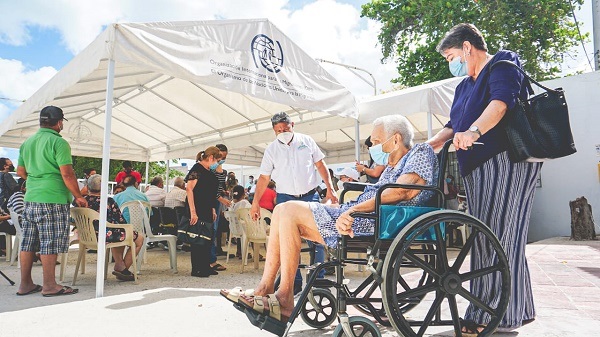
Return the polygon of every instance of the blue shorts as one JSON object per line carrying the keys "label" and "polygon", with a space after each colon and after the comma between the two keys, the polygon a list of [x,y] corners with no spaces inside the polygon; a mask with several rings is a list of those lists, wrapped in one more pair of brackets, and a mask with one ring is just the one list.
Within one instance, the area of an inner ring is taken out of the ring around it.
{"label": "blue shorts", "polygon": [[23,239],[21,243],[21,251],[35,252],[40,251],[40,255],[50,255],[64,253],[68,252],[69,242],[69,224],[70,206],[67,204],[57,204],[45,203],[25,202],[21,225],[23,233]]}

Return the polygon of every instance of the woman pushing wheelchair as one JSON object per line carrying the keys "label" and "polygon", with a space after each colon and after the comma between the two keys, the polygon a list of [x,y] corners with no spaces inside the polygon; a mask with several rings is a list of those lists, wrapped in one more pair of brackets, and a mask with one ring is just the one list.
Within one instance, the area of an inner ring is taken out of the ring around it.
{"label": "woman pushing wheelchair", "polygon": [[[425,185],[434,185],[438,172],[438,162],[431,146],[427,144],[413,144],[414,130],[406,118],[399,115],[380,117],[374,121],[371,139],[373,146],[368,149],[372,157],[378,164],[387,165],[377,184],[367,186],[362,194],[355,201],[337,205],[326,205],[314,202],[293,201],[277,205],[273,214],[264,272],[259,284],[253,291],[253,295],[238,288],[222,290],[221,294],[229,300],[244,307],[248,317],[254,324],[259,318],[267,321],[266,330],[271,326],[278,328],[285,326],[294,307],[293,283],[298,263],[302,238],[335,248],[340,235],[359,236],[374,236],[374,220],[351,217],[353,212],[373,212],[375,208],[375,197],[378,190],[382,185],[390,183]],[[433,192],[398,188],[385,189],[382,195],[382,204],[422,205],[431,197]],[[280,270],[281,282],[276,293],[273,285]]]}

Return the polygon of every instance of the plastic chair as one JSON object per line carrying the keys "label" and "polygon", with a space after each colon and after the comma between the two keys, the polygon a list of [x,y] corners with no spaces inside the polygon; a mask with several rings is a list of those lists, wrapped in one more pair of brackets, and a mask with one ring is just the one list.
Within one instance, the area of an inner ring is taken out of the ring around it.
{"label": "plastic chair", "polygon": [[[61,254],[61,263],[60,274],[59,278],[61,282],[64,281],[64,277],[66,269],[66,267],[68,259],[68,251],[65,253]],[[72,234],[69,238],[69,247],[72,245],[77,244],[79,243],[79,239],[78,235]],[[83,255],[81,269],[81,274],[85,274],[85,255]],[[71,231],[71,233],[79,233],[76,231]],[[110,252],[109,255],[110,257]]]}
{"label": "plastic chair", "polygon": [[[236,211],[237,218],[242,224],[244,235],[242,239],[242,252],[243,260],[241,273],[247,263],[248,253],[248,247],[250,243],[253,243],[253,252],[254,268],[259,269],[259,250],[258,245],[263,244],[267,245],[268,243],[267,226],[264,220],[264,214],[261,208],[261,219],[254,221],[250,214],[250,209],[246,208],[243,208]],[[270,214],[266,209],[264,212],[268,212]]]}
{"label": "plastic chair", "polygon": [[154,242],[167,241],[170,258],[170,266],[173,273],[177,273],[177,266],[176,245],[177,237],[169,234],[155,235],[152,232],[150,224],[150,214],[152,207],[148,202],[136,200],[123,203],[120,207],[122,212],[126,209],[128,209],[131,224],[133,225],[134,230],[145,234],[144,242],[139,254],[137,267],[138,273],[141,269],[142,260],[146,258],[145,256],[148,242]]}
{"label": "plastic chair", "polygon": [[[12,266],[16,260],[20,252],[20,243],[22,240],[22,234],[23,236],[22,229],[20,223],[20,216],[15,212],[11,209],[9,209],[10,216],[16,231],[15,239],[13,244],[8,238],[12,236],[6,233],[7,243],[6,241],[7,252],[6,256],[9,257],[9,249],[12,243],[12,247],[10,257],[10,265]],[[18,266],[20,269],[20,262]]]}
{"label": "plastic chair", "polygon": [[[73,218],[78,231],[79,241],[79,253],[72,284],[74,286],[76,282],[78,272],[87,248],[98,249],[98,239],[92,222],[99,219],[99,213],[89,208],[73,207],[71,210],[71,217]],[[132,253],[134,281],[137,283],[136,261],[135,246],[133,239],[133,226],[129,224],[107,224],[107,227],[118,228],[124,229],[126,233],[125,240],[121,242],[109,243],[105,245],[106,250],[104,274],[104,278],[106,281],[109,257],[109,252],[111,248],[124,246],[129,247]]]}
{"label": "plastic chair", "polygon": [[232,238],[237,238],[243,241],[244,233],[242,225],[237,216],[235,212],[231,211],[224,211],[224,217],[228,220],[229,224],[229,239],[227,247],[227,251],[226,264],[228,264],[229,259],[229,255],[231,244]]}
{"label": "plastic chair", "polygon": [[5,236],[5,238],[6,246],[5,244],[6,250],[6,256],[5,258],[8,263],[11,259],[12,251],[12,235],[9,234],[4,232],[0,232],[0,236]]}

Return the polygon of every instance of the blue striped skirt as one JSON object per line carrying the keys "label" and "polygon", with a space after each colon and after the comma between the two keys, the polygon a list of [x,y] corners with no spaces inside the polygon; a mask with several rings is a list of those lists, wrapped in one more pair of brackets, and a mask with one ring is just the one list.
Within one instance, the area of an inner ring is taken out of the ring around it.
{"label": "blue striped skirt", "polygon": [[[542,163],[511,163],[506,152],[503,152],[490,159],[463,178],[468,201],[469,213],[489,226],[498,238],[507,256],[511,274],[511,292],[508,308],[500,324],[501,328],[515,328],[521,326],[523,321],[535,318],[535,311],[531,283],[525,252],[530,217],[535,191],[535,187]],[[495,308],[500,299],[501,278],[499,272],[471,281],[470,287],[471,293]],[[492,246],[484,240],[476,240],[471,252],[471,270],[484,268],[495,260]],[[487,324],[491,319],[489,315],[471,303],[467,309],[465,317],[481,324]]]}

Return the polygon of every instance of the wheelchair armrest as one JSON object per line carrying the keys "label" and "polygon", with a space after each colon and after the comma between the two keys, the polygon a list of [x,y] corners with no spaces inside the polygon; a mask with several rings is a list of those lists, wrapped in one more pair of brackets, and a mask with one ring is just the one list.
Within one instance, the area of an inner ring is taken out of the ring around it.
{"label": "wheelchair armrest", "polygon": [[373,184],[357,182],[344,182],[343,184],[344,190],[353,191],[358,191],[362,192],[368,186],[374,185]]}

